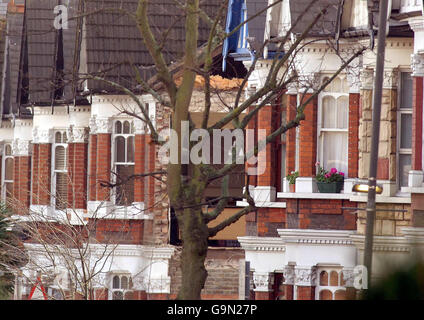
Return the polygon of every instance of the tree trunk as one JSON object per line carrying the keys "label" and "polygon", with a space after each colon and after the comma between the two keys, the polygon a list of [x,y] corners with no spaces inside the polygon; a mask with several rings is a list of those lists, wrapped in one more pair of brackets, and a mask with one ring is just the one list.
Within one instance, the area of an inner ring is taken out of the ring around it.
{"label": "tree trunk", "polygon": [[204,265],[208,248],[208,229],[203,219],[201,211],[197,210],[185,210],[181,217],[179,218],[179,222],[182,227],[182,236],[183,246],[181,258],[182,284],[177,299],[182,300],[201,300],[201,290],[203,289],[207,276],[207,272]]}

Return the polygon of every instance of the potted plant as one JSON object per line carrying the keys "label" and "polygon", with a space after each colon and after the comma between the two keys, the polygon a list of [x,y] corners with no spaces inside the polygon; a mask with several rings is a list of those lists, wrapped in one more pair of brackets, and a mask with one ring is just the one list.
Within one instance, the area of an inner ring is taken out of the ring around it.
{"label": "potted plant", "polygon": [[320,193],[339,193],[343,189],[344,177],[344,173],[339,171],[335,168],[331,168],[329,172],[320,166],[319,162],[316,163],[318,171],[316,176],[317,186]]}
{"label": "potted plant", "polygon": [[299,172],[297,171],[293,171],[285,177],[287,178],[287,179],[289,183],[289,191],[291,192],[295,192],[295,182],[297,177],[299,176]]}

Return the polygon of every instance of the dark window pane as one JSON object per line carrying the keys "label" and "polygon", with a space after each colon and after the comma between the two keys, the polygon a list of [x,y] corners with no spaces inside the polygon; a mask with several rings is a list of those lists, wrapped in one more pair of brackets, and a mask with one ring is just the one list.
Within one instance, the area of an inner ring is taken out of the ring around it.
{"label": "dark window pane", "polygon": [[5,150],[5,155],[8,156],[12,155],[11,147],[10,145],[6,145]]}
{"label": "dark window pane", "polygon": [[411,73],[401,73],[401,103],[400,108],[412,108],[412,89],[413,85],[412,80]]}
{"label": "dark window pane", "polygon": [[5,162],[5,180],[9,180],[9,181],[13,180],[13,170],[14,164],[13,166],[14,161],[13,158],[7,158]]}
{"label": "dark window pane", "polygon": [[62,137],[61,132],[56,132],[55,135],[55,143],[62,143]]}
{"label": "dark window pane", "polygon": [[115,161],[118,162],[125,162],[125,138],[121,136],[117,136],[115,140]]}
{"label": "dark window pane", "polygon": [[123,133],[125,134],[129,134],[130,132],[130,123],[127,121],[125,121],[123,127]]}
{"label": "dark window pane", "polygon": [[404,148],[408,149],[412,148],[412,114],[401,114],[401,137],[400,148]]}
{"label": "dark window pane", "polygon": [[128,278],[124,276],[121,279],[121,289],[128,289]]}
{"label": "dark window pane", "polygon": [[127,138],[127,162],[134,162],[134,136],[133,138],[132,136]]}
{"label": "dark window pane", "polygon": [[119,276],[114,276],[113,279],[113,289],[119,289],[120,287],[120,281]]}
{"label": "dark window pane", "polygon": [[134,173],[134,165],[117,165],[117,181],[123,183],[116,186],[116,205],[128,206],[132,204],[134,200],[134,179],[129,179]]}
{"label": "dark window pane", "polygon": [[115,133],[120,134],[118,133],[122,133],[122,125],[120,121],[116,121],[115,124]]}

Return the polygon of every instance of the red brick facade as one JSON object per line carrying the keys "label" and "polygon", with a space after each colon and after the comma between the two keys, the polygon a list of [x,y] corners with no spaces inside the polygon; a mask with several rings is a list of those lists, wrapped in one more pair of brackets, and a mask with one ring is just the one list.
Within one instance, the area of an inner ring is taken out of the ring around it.
{"label": "red brick facade", "polygon": [[422,137],[423,129],[423,77],[413,77],[413,99],[412,130],[412,157],[411,170],[422,170],[422,145],[423,141]]}
{"label": "red brick facade", "polygon": [[[305,120],[301,121],[300,129],[299,134],[299,142],[302,147],[299,150],[299,175],[302,177],[310,177],[315,176],[316,171],[315,162],[316,164],[317,142],[317,100],[315,97],[306,107],[304,112],[305,116]],[[305,94],[304,101],[305,101],[311,97],[311,94]]]}
{"label": "red brick facade", "polygon": [[37,205],[49,205],[51,201],[50,200],[51,176],[51,144],[33,144],[33,162],[32,169],[33,167],[32,186],[32,204]]}
{"label": "red brick facade", "polygon": [[68,207],[76,209],[87,209],[87,176],[88,148],[88,144],[84,143],[69,143],[68,146],[68,173],[69,177],[68,188]]}

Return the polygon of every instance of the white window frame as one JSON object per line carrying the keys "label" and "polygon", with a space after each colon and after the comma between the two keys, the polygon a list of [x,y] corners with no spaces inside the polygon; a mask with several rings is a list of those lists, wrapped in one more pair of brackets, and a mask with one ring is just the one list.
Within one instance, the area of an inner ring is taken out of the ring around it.
{"label": "white window frame", "polygon": [[[112,172],[117,172],[117,165],[131,166],[135,167],[135,131],[134,120],[130,118],[120,118],[118,119],[114,119],[113,122],[112,133],[111,137],[112,141],[111,146],[112,150],[111,151],[111,168]],[[117,162],[115,153],[116,153],[116,137],[123,137],[125,140],[125,162]],[[134,146],[133,153],[134,158],[132,162],[127,161],[128,159],[127,148],[128,138],[133,137]],[[130,125],[130,134],[123,134],[123,126],[126,121],[128,121]],[[123,208],[126,206],[117,205],[117,197],[116,192],[112,192],[112,200],[115,205],[119,207]],[[116,127],[116,123],[121,122],[121,129],[122,133],[115,133]],[[112,174],[111,180],[113,184],[117,182],[116,175]]]}
{"label": "white window frame", "polygon": [[[108,300],[114,300],[112,295],[116,292],[122,292],[122,295],[123,299],[121,300],[125,300],[125,294],[129,292],[133,292],[133,290],[130,285],[132,280],[131,275],[131,273],[127,272],[114,272],[110,274],[109,286],[108,295]],[[113,281],[115,277],[119,277],[119,287],[121,288],[113,288]],[[128,288],[126,289],[122,288],[122,278],[126,276],[128,283],[127,281]]]}
{"label": "white window frame", "polygon": [[[399,90],[397,107],[397,119],[396,117],[397,125],[397,137],[396,142],[397,146],[396,149],[396,164],[397,162],[396,171],[396,184],[399,191],[402,188],[400,176],[400,155],[411,155],[411,164],[412,162],[412,140],[411,142],[411,148],[401,148],[401,139],[402,135],[401,128],[401,121],[402,115],[407,114],[411,114],[412,119],[413,107],[412,102],[410,108],[401,108],[402,82],[402,73],[413,73],[409,70],[401,70],[399,73],[398,81],[398,86]],[[412,139],[412,134],[410,138]],[[412,127],[412,122],[411,125]],[[408,186],[403,186],[406,187]]]}
{"label": "white window frame", "polygon": [[[330,128],[322,128],[322,119],[323,99],[328,96],[334,98],[336,102],[336,112],[338,112],[337,105],[337,100],[341,97],[347,97],[349,102],[349,93],[344,92],[340,92],[322,91],[318,96],[318,101],[317,124],[317,158],[323,168],[324,157],[323,159],[324,151],[324,143],[321,142],[321,137],[322,133],[329,132],[346,133],[348,141],[349,137],[349,104],[348,107],[348,114],[347,127],[346,129]],[[345,176],[347,179],[348,175],[349,162],[347,158],[347,166]],[[321,83],[326,78],[330,77],[330,75],[326,75],[324,74],[321,78]],[[341,75],[337,77],[342,81],[346,79],[346,76]],[[337,168],[338,171],[342,168]],[[331,86],[331,83],[328,85]]]}
{"label": "white window frame", "polygon": [[[341,278],[343,274],[343,268],[340,266],[329,267],[331,266],[327,267],[319,267],[317,270],[317,282],[315,290],[315,300],[320,300],[320,292],[324,290],[329,290],[332,294],[332,299],[330,300],[335,300],[335,293],[338,291],[346,291],[346,287],[342,285],[342,283]],[[338,285],[336,286],[332,286],[330,285],[331,277],[331,272],[337,272],[338,276]],[[328,284],[326,285],[321,285],[320,276],[323,271],[327,272],[328,278]]]}
{"label": "white window frame", "polygon": [[[5,202],[7,200],[6,193],[6,183],[12,183],[13,185],[14,180],[7,180],[6,182],[6,160],[11,158],[14,162],[14,155],[13,157],[12,147],[11,143],[5,143],[2,148],[2,161],[1,166],[2,170],[1,175],[1,200]],[[8,145],[10,148],[10,155],[6,155],[6,149]],[[12,178],[13,176],[13,171],[12,173]]]}
{"label": "white window frame", "polygon": [[[55,209],[59,211],[63,209],[56,209],[56,173],[63,173],[68,174],[68,143],[63,141],[64,133],[66,136],[66,142],[67,140],[67,133],[66,129],[57,129],[53,131],[52,153],[51,162],[51,169],[52,167],[51,174],[51,206]],[[64,147],[65,151],[65,169],[61,170],[56,170],[55,168],[56,148],[60,146]],[[56,134],[60,132],[62,142],[56,142]]]}

